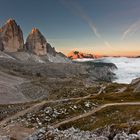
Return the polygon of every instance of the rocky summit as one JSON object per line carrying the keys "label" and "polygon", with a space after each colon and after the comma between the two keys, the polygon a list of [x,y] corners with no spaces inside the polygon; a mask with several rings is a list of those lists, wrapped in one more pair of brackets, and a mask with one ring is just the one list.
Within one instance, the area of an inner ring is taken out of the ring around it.
{"label": "rocky summit", "polygon": [[18,24],[14,21],[16,20],[10,19],[2,26],[4,27],[0,28],[0,37],[1,39],[0,50],[4,50],[6,52],[16,52],[21,49],[23,49],[24,44],[23,35],[22,31],[19,25],[16,25]]}
{"label": "rocky summit", "polygon": [[37,55],[46,55],[47,53],[46,48],[47,42],[45,38],[38,29],[34,28],[33,28],[30,34],[28,35],[25,46],[27,50],[28,51],[33,53]]}

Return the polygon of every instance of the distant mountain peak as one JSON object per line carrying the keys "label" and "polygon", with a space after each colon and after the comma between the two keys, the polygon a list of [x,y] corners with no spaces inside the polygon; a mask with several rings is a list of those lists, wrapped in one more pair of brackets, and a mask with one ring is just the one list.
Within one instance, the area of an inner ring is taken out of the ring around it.
{"label": "distant mountain peak", "polygon": [[79,59],[86,58],[95,58],[95,55],[81,52],[77,51],[70,51],[72,52],[68,53],[67,57],[71,58],[72,59],[76,59],[81,58]]}

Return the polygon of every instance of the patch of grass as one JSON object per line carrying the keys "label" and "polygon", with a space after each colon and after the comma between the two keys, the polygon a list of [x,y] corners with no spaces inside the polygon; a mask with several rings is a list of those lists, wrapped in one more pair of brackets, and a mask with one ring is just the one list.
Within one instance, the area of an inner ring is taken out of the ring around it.
{"label": "patch of grass", "polygon": [[[60,129],[65,129],[69,127],[74,127],[79,128],[83,130],[95,130],[95,129],[104,127],[109,126],[116,124],[116,127],[119,129],[123,129],[127,127],[127,123],[131,122],[132,121],[140,121],[139,119],[140,117],[140,106],[136,105],[137,106],[128,106],[124,105],[126,106],[114,106],[105,108],[94,114],[85,118],[80,119],[70,123],[62,126]],[[136,127],[132,128],[132,132],[133,132],[139,129],[139,125]]]}

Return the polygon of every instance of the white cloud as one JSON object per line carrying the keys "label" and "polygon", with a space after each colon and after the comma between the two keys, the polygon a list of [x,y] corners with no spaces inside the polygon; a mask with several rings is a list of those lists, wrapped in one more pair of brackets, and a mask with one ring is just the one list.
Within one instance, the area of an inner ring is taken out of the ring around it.
{"label": "white cloud", "polygon": [[137,20],[137,21],[130,25],[127,29],[127,30],[124,31],[122,36],[122,40],[126,39],[127,37],[131,36],[135,33],[140,29],[140,20]]}

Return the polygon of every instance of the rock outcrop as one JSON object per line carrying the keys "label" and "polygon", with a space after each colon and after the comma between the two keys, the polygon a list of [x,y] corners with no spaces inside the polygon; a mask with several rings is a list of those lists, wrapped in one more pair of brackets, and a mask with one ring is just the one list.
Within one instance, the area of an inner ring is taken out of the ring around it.
{"label": "rock outcrop", "polygon": [[[35,140],[40,139],[38,140],[49,139],[53,139],[51,138],[55,139],[70,140],[108,140],[111,139],[103,135],[99,135],[99,136],[90,131],[82,131],[79,129],[77,129],[73,128],[73,127],[66,130],[61,130],[55,129],[52,127],[44,128],[46,127],[39,129],[31,135],[28,137],[24,139],[27,140]],[[137,134],[126,134],[125,132],[119,133],[114,136],[113,140],[139,140],[140,138],[140,131],[138,131]]]}
{"label": "rock outcrop", "polygon": [[96,57],[92,54],[88,54],[77,51],[73,51],[71,52],[67,55],[67,56],[72,59],[77,59],[80,58],[78,59],[87,58],[94,58]]}
{"label": "rock outcrop", "polygon": [[5,25],[1,28],[0,29],[0,35],[1,41],[0,46],[0,50],[7,52],[16,52],[21,49],[23,49],[24,43],[22,30],[21,30],[19,25],[16,25],[18,24],[14,21],[16,20],[10,19],[4,24]]}
{"label": "rock outcrop", "polygon": [[54,129],[53,127],[50,127],[46,129],[45,127],[40,129],[39,129],[31,135],[28,137],[24,139],[27,140],[40,140],[49,139],[53,139],[60,140],[58,139],[65,140],[107,140],[109,139],[103,136],[98,136],[93,133],[89,131],[81,131],[78,129],[73,128],[73,127],[69,129],[63,131],[63,130]]}
{"label": "rock outcrop", "polygon": [[56,56],[56,52],[54,47],[53,47],[48,43],[47,42],[46,49],[47,49],[47,53],[52,54],[50,55]]}
{"label": "rock outcrop", "polygon": [[116,77],[114,73],[113,74],[113,70],[116,70],[117,68],[117,66],[115,64],[111,63],[104,63],[98,62],[100,63],[96,62],[80,62],[81,64],[89,66],[88,67],[88,69],[87,69],[90,75],[90,80],[91,78],[95,81],[101,81],[112,82]]}
{"label": "rock outcrop", "polygon": [[3,43],[2,42],[0,38],[0,51],[3,51],[4,49]]}
{"label": "rock outcrop", "polygon": [[132,80],[131,85],[132,86],[134,90],[132,91],[135,93],[140,92],[140,78],[135,78],[137,79]]}
{"label": "rock outcrop", "polygon": [[38,29],[35,28],[34,27],[27,38],[25,46],[27,51],[28,51],[37,55],[46,55],[47,53],[46,47],[47,43],[46,39],[45,38]]}

